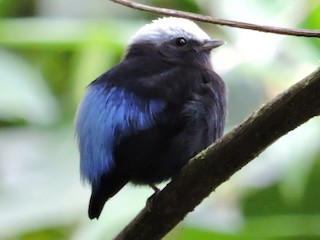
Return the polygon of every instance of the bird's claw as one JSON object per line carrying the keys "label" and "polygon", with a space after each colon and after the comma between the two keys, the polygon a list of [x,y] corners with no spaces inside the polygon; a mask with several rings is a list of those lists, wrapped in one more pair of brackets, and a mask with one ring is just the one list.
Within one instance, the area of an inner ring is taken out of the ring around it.
{"label": "bird's claw", "polygon": [[154,190],[156,194],[160,192],[160,189],[155,186],[157,185],[153,184],[149,184],[150,187]]}
{"label": "bird's claw", "polygon": [[162,191],[153,184],[148,185],[155,191],[154,194],[153,194],[148,198],[146,204],[146,208],[149,210],[147,211],[152,211],[153,207],[153,206],[155,199],[160,192],[160,191]]}

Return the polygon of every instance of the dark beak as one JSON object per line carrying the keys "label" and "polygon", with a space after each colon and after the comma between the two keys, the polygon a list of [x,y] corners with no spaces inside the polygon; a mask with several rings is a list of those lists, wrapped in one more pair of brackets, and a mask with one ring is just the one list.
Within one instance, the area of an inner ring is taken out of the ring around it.
{"label": "dark beak", "polygon": [[212,39],[210,40],[208,40],[201,45],[200,44],[199,49],[206,51],[209,51],[222,45],[226,43],[225,42],[220,40]]}

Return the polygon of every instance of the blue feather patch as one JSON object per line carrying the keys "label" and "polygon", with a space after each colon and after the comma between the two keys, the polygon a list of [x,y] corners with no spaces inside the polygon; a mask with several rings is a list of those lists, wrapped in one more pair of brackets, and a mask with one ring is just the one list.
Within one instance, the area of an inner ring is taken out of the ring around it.
{"label": "blue feather patch", "polygon": [[100,84],[89,86],[85,97],[78,110],[76,124],[76,133],[78,140],[80,155],[80,167],[82,178],[91,183],[97,183],[102,175],[112,170],[115,164],[113,157],[113,149],[120,143],[123,138],[143,130],[150,128],[155,125],[155,121],[159,113],[164,109],[165,105],[161,100],[143,100],[136,95],[123,89],[115,87],[106,90],[104,86]]}

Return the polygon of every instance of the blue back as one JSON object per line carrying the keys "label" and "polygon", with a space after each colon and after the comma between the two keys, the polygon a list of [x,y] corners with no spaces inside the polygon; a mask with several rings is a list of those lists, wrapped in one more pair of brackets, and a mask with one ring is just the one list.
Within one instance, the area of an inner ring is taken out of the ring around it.
{"label": "blue back", "polygon": [[104,84],[92,84],[88,87],[86,95],[78,110],[76,124],[76,131],[80,152],[80,167],[82,178],[92,184],[98,183],[102,175],[112,170],[115,165],[113,154],[114,148],[125,138],[138,132],[152,127],[156,124],[156,120],[160,112],[164,109],[165,105],[161,100],[148,100],[142,99],[133,93],[129,92],[124,89],[116,87],[106,88]]}

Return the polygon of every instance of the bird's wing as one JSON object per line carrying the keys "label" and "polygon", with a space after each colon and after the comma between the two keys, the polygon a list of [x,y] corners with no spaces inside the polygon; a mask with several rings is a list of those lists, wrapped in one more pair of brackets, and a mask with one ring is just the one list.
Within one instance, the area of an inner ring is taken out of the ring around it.
{"label": "bird's wing", "polygon": [[140,131],[153,127],[156,123],[158,115],[164,109],[165,105],[161,100],[148,100],[142,99],[133,93],[129,92],[124,89],[116,87],[107,88],[101,84],[92,84],[88,87],[86,96],[81,104],[77,114],[76,127],[76,133],[78,140],[80,152],[80,168],[83,179],[93,183],[98,183],[101,176],[106,173],[112,170],[114,166],[113,151],[115,147],[119,144],[122,139]]}

